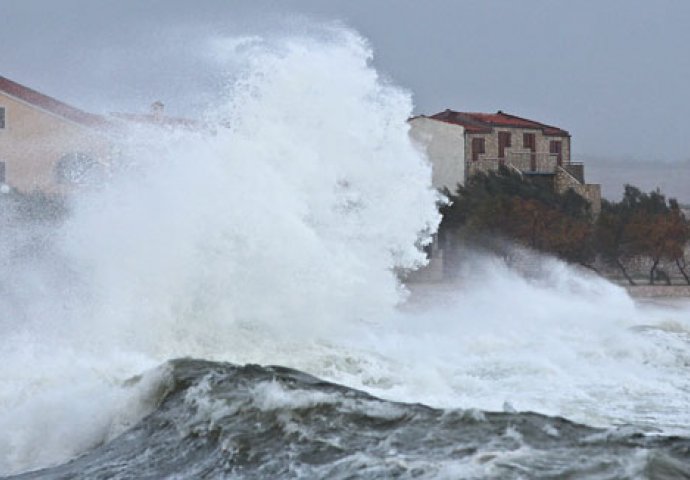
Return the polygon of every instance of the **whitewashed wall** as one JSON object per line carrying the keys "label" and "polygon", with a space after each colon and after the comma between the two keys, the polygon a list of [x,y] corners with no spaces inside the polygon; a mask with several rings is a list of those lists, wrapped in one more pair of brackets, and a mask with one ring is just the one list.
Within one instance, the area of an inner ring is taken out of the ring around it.
{"label": "whitewashed wall", "polygon": [[432,183],[435,188],[440,189],[445,187],[454,192],[458,184],[464,184],[465,168],[464,127],[424,117],[416,117],[410,120],[410,136],[426,153],[432,165]]}

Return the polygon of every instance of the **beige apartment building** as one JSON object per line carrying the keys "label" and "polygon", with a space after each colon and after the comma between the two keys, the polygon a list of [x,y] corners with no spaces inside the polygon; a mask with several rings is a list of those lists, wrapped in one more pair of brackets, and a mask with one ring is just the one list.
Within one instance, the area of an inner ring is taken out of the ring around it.
{"label": "beige apartment building", "polygon": [[202,126],[197,121],[165,115],[163,102],[153,102],[148,113],[111,113],[106,116],[89,113],[69,105],[4,77],[0,76],[0,184],[25,193],[38,192],[53,194],[65,194],[80,186],[98,182],[108,175],[118,150],[118,143],[128,129],[144,126],[151,126],[172,129],[201,130]]}
{"label": "beige apartment building", "polygon": [[85,112],[6,78],[0,75],[0,183],[23,192],[39,191],[49,193],[61,193],[70,189],[76,184],[87,181],[104,169],[110,155],[111,145],[107,133],[109,122],[105,117]]}
{"label": "beige apartment building", "polygon": [[571,161],[571,136],[566,130],[499,111],[495,113],[469,113],[447,110],[430,116],[418,116],[410,119],[410,136],[424,148],[432,164],[433,186],[439,189],[447,188],[453,192],[459,184],[463,185],[470,176],[477,172],[485,172],[498,169],[499,165],[504,165],[538,181],[547,187],[561,192],[571,188],[590,202],[594,213],[600,212],[601,194],[599,185],[585,183],[584,164]]}

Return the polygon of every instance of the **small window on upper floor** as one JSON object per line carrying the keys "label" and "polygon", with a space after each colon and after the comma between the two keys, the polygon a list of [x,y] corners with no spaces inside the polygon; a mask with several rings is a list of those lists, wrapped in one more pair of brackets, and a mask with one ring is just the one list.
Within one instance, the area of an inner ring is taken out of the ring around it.
{"label": "small window on upper floor", "polygon": [[557,158],[557,163],[559,166],[562,165],[563,161],[562,148],[562,143],[561,141],[557,141],[551,140],[550,143],[549,148],[550,154],[555,155]]}
{"label": "small window on upper floor", "polygon": [[472,161],[475,162],[479,160],[479,155],[485,153],[485,138],[473,138],[471,145]]}
{"label": "small window on upper floor", "polygon": [[6,112],[6,111],[5,107],[0,106],[0,129],[4,129],[6,124],[5,116]]}
{"label": "small window on upper floor", "polygon": [[523,148],[528,149],[532,151],[535,151],[536,147],[536,138],[534,133],[524,133],[523,136]]}
{"label": "small window on upper floor", "polygon": [[511,146],[511,132],[498,132],[498,158],[505,158],[505,149]]}

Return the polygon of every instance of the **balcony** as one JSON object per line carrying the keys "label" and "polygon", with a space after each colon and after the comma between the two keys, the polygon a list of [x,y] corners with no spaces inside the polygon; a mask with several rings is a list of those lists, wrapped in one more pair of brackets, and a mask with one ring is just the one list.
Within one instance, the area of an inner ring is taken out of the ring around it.
{"label": "balcony", "polygon": [[515,152],[507,152],[505,160],[513,166],[523,172],[540,173],[546,173],[551,174],[555,172],[558,164],[558,155],[549,153]]}
{"label": "balcony", "polygon": [[[524,173],[549,174],[555,174],[558,164],[558,155],[549,153],[533,153],[528,151],[526,152],[506,152],[506,156],[503,158],[480,156],[479,160],[475,162],[470,161],[468,174],[471,175],[478,172],[486,172],[496,170],[502,164],[516,169]],[[580,170],[584,169],[580,163]],[[576,174],[569,172],[578,178]]]}

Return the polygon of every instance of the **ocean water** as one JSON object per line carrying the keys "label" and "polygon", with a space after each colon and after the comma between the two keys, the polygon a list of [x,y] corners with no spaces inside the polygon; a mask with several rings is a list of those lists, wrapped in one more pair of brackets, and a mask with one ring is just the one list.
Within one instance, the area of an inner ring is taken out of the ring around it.
{"label": "ocean water", "polygon": [[200,131],[128,130],[105,183],[84,189],[73,198],[69,219],[57,226],[19,226],[3,211],[0,287],[0,474],[32,478],[338,478],[398,476],[404,478],[681,478],[690,476],[690,383],[687,378],[690,306],[682,302],[669,306],[637,304],[623,289],[552,259],[541,259],[539,271],[529,276],[513,271],[500,259],[477,256],[464,264],[463,284],[438,286],[401,284],[398,272],[425,264],[421,248],[438,225],[437,194],[431,189],[429,164],[407,135],[413,97],[373,69],[371,48],[363,38],[346,29],[330,28],[318,35],[220,40],[217,54],[237,68]]}

